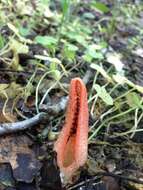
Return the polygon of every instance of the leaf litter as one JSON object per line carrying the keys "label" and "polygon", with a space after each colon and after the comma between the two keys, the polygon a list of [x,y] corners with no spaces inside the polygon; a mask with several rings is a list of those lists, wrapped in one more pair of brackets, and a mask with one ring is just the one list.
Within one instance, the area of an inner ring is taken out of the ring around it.
{"label": "leaf litter", "polygon": [[[36,124],[34,128],[29,128],[24,131],[6,135],[1,137],[0,146],[0,189],[18,189],[31,190],[36,189],[40,190],[49,189],[77,189],[126,190],[131,189],[138,190],[143,189],[142,181],[143,177],[142,148],[143,138],[142,117],[142,94],[143,90],[142,65],[142,29],[140,25],[142,21],[143,6],[141,1],[137,1],[133,3],[129,1],[124,2],[103,0],[99,2],[85,0],[83,1],[70,1],[64,0],[60,2],[56,1],[22,1],[16,0],[14,5],[11,0],[8,7],[5,1],[0,1],[0,8],[1,12],[0,19],[0,98],[0,119],[1,123],[14,123],[32,118],[42,111],[46,112],[47,118]],[[61,187],[60,172],[56,164],[56,156],[53,151],[53,144],[57,137],[63,125],[65,110],[68,98],[68,89],[70,80],[75,77],[80,77],[86,80],[88,94],[89,112],[90,116],[89,123],[89,147],[87,164],[80,171],[80,178],[75,180],[76,182],[65,187]]]}

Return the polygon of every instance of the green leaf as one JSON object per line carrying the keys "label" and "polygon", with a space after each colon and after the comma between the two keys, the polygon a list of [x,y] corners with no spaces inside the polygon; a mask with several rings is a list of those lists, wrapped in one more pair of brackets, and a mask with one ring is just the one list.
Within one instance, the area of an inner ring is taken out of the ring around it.
{"label": "green leaf", "polygon": [[113,52],[114,53],[108,53],[106,54],[107,62],[112,63],[110,64],[114,65],[115,69],[116,69],[117,73],[123,73],[123,67],[124,65],[122,61],[121,60],[122,57],[121,54]]}
{"label": "green leaf", "polygon": [[100,85],[96,84],[95,83],[94,87],[96,91],[98,96],[108,105],[113,105],[113,99],[110,95],[106,90],[105,87],[101,87]]}
{"label": "green leaf", "polygon": [[89,55],[90,55],[94,58],[99,60],[103,59],[103,54],[100,52],[94,51],[96,52],[92,51],[91,51]]}
{"label": "green leaf", "polygon": [[70,60],[73,60],[75,57],[76,52],[78,49],[78,47],[72,44],[67,43],[66,45],[65,43],[64,52],[63,50],[64,57],[65,57]]}
{"label": "green leaf", "polygon": [[1,34],[0,35],[0,49],[4,47],[5,40]]}
{"label": "green leaf", "polygon": [[104,69],[105,68],[103,68],[100,66],[96,64],[91,64],[90,66],[91,68],[96,70],[105,78],[110,82],[112,82],[112,79]]}
{"label": "green leaf", "polygon": [[46,60],[50,62],[53,62],[57,64],[61,64],[61,61],[59,59],[46,56],[42,55],[35,55],[34,57],[37,59],[46,61]]}
{"label": "green leaf", "polygon": [[26,45],[14,39],[11,39],[10,42],[10,48],[17,54],[27,54],[29,50],[29,47]]}
{"label": "green leaf", "polygon": [[58,70],[54,70],[53,74],[52,74],[55,80],[59,80],[61,76],[61,72]]}
{"label": "green leaf", "polygon": [[110,10],[104,3],[96,2],[93,1],[91,4],[91,8],[92,7],[104,13],[106,13],[110,11]]}
{"label": "green leaf", "polygon": [[87,44],[87,43],[84,36],[80,35],[75,35],[75,40],[80,44],[84,46],[88,45]]}
{"label": "green leaf", "polygon": [[7,87],[8,89],[9,84],[0,84],[0,92],[6,89]]}
{"label": "green leaf", "polygon": [[30,32],[29,28],[20,27],[19,30],[20,35],[25,36],[29,35],[30,33]]}
{"label": "green leaf", "polygon": [[85,52],[84,56],[83,57],[85,61],[90,62],[94,59],[98,60],[102,60],[104,58],[102,52],[97,49],[97,46],[99,49],[99,46],[98,46],[94,44],[88,46],[86,51]]}
{"label": "green leaf", "polygon": [[90,13],[91,12],[87,12],[83,14],[83,17],[87,19],[94,19],[95,18],[94,14]]}
{"label": "green leaf", "polygon": [[74,51],[74,52],[78,50],[78,47],[72,44],[68,43],[67,46],[68,50],[70,51]]}
{"label": "green leaf", "polygon": [[13,31],[15,35],[19,38],[21,42],[27,43],[31,43],[29,44],[34,43],[29,39],[27,39],[23,37],[19,34],[19,29],[14,26],[13,24],[9,23],[7,23],[7,25],[9,28],[9,29]]}
{"label": "green leaf", "polygon": [[38,36],[35,38],[35,42],[36,42],[46,47],[53,45],[56,45],[57,41],[58,40],[54,37],[50,36]]}
{"label": "green leaf", "polygon": [[78,32],[76,31],[72,32],[74,31],[62,31],[63,36],[64,35],[71,40],[74,41],[78,42],[79,44],[85,47],[87,46],[86,37]]}
{"label": "green leaf", "polygon": [[18,36],[19,36],[19,32],[17,28],[12,24],[11,23],[7,23],[8,27]]}
{"label": "green leaf", "polygon": [[35,42],[39,43],[40,44],[49,50],[52,54],[55,53],[57,43],[57,39],[55,37],[49,36],[38,36],[35,38]]}
{"label": "green leaf", "polygon": [[127,97],[127,102],[129,106],[134,108],[135,107],[139,108],[143,108],[142,104],[141,103],[141,97],[139,96],[140,95],[135,92],[130,92],[132,93],[127,94],[126,99]]}
{"label": "green leaf", "polygon": [[133,88],[137,90],[138,92],[143,93],[143,87],[139,85],[137,85],[135,84],[125,77],[120,75],[120,74],[117,73],[116,75],[112,75],[113,78],[116,83],[117,81],[117,83],[122,85],[126,84]]}
{"label": "green leaf", "polygon": [[61,0],[61,4],[62,10],[64,17],[66,17],[68,15],[70,3],[70,0]]}
{"label": "green leaf", "polygon": [[91,63],[93,58],[88,54],[86,54],[81,57],[85,60],[84,61]]}

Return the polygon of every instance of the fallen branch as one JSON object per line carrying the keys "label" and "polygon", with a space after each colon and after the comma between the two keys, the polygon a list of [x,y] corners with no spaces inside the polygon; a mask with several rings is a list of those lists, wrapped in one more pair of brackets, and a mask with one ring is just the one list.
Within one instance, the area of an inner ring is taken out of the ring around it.
{"label": "fallen branch", "polygon": [[10,133],[16,132],[19,131],[24,130],[33,126],[37,124],[42,121],[42,120],[46,118],[47,114],[43,112],[40,113],[29,119],[26,119],[26,120],[13,123],[6,123],[0,124],[0,135],[4,135]]}
{"label": "fallen branch", "polygon": [[94,175],[93,178],[89,179],[86,180],[76,184],[68,188],[68,190],[73,190],[77,188],[79,188],[86,185],[86,184],[93,183],[95,181],[100,179],[105,176],[108,176],[119,179],[126,181],[130,181],[134,183],[143,184],[143,181],[138,179],[139,178],[133,178],[121,175],[111,173],[105,172],[98,172],[95,177]]}
{"label": "fallen branch", "polygon": [[[6,123],[0,124],[0,135],[4,135],[6,134],[15,132],[19,131],[24,130],[33,126],[37,124],[42,121],[45,117],[46,116],[49,114],[57,115],[58,114],[62,111],[64,111],[67,105],[67,104],[69,97],[67,96],[65,96],[61,98],[61,99],[58,103],[53,105],[49,104],[44,104],[40,105],[40,109],[42,112],[29,119],[27,119],[23,121],[12,123]],[[83,79],[83,80],[86,85],[92,76],[92,74],[91,70],[87,70],[87,71]]]}
{"label": "fallen branch", "polygon": [[42,104],[39,106],[39,110],[42,111],[47,112],[49,114],[57,115],[58,114],[65,110],[67,105],[68,99],[69,99],[68,96],[63,96],[65,97],[62,97],[60,101],[56,104]]}
{"label": "fallen branch", "polygon": [[87,70],[82,80],[83,80],[83,81],[87,86],[87,84],[94,75],[94,74],[93,70],[89,69],[90,70]]}

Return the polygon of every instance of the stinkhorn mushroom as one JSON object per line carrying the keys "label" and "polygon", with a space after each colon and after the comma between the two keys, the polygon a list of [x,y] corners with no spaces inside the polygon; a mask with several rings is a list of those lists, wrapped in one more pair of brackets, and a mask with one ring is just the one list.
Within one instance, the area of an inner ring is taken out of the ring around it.
{"label": "stinkhorn mushroom", "polygon": [[62,175],[66,181],[71,180],[75,173],[80,167],[84,165],[87,159],[88,137],[88,120],[89,116],[88,112],[87,93],[86,88],[83,82],[80,78],[75,78],[71,80],[69,96],[69,100],[68,103],[66,116],[65,120],[65,124],[56,142],[55,141],[54,150],[56,151],[57,155],[57,163],[59,167],[60,171]]}

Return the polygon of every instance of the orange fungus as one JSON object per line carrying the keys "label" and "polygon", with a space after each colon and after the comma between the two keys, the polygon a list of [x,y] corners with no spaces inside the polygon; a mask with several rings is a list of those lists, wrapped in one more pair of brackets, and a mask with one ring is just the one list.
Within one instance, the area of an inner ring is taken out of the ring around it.
{"label": "orange fungus", "polygon": [[87,159],[88,137],[88,120],[89,116],[88,112],[87,93],[86,88],[83,82],[80,78],[75,78],[71,80],[69,96],[69,101],[68,103],[65,124],[54,146],[54,150],[56,151],[57,155],[57,163],[63,176],[68,180],[71,179],[74,174],[80,167],[84,165]]}

